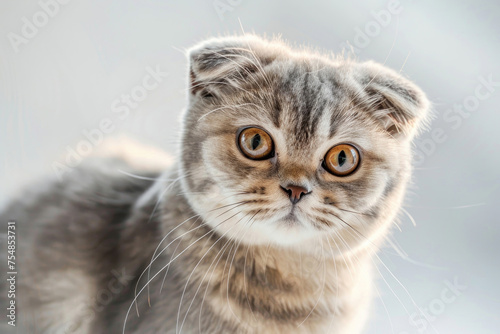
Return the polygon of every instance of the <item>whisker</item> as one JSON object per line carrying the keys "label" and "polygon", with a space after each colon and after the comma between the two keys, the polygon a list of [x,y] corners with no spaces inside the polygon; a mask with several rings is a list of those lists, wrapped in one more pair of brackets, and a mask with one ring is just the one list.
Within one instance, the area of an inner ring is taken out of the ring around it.
{"label": "whisker", "polygon": [[[423,314],[426,319],[431,325],[435,332],[437,333],[437,331],[428,318],[426,314],[422,312],[422,311],[418,306],[409,292],[404,286],[390,270],[375,252],[375,255],[380,262],[386,269],[390,274],[403,289],[410,298],[411,301],[418,311]],[[384,276],[381,272],[374,260],[372,259],[374,265],[380,276],[401,305],[409,317],[410,315],[409,311],[406,307],[402,301],[399,296],[393,289],[387,281]],[[345,242],[341,236],[339,236],[349,250],[350,248]],[[370,245],[376,248],[378,248],[374,245]]]}
{"label": "whisker", "polygon": [[369,239],[362,234],[350,224],[343,219],[339,216],[333,213],[332,214],[332,215],[341,221],[346,225],[349,227],[359,235],[365,239],[369,241],[370,241]]}
{"label": "whisker", "polygon": [[247,246],[247,250],[245,254],[245,257],[243,271],[243,286],[244,288],[246,301],[249,308],[254,319],[254,321],[257,321],[257,318],[256,318],[252,308],[249,301],[247,288],[246,281],[246,273],[247,263],[248,253],[250,248],[250,244],[248,245]]}
{"label": "whisker", "polygon": [[198,121],[200,121],[211,114],[219,110],[227,109],[228,108],[232,109],[248,105],[256,105],[253,103],[242,103],[244,104],[232,105],[228,105],[217,108],[210,111],[198,118]]}
{"label": "whisker", "polygon": [[159,180],[164,181],[174,181],[174,179],[166,179],[155,177],[157,178],[152,177],[148,177],[134,174],[129,172],[123,171],[125,170],[117,169],[118,172],[130,177],[142,180],[146,180],[155,181]]}
{"label": "whisker", "polygon": [[[147,277],[149,281],[151,267],[154,261],[174,242],[188,233],[203,227],[208,223],[204,223],[184,233],[180,236],[171,241],[162,251],[155,256],[156,253],[163,242],[168,236],[172,232],[181,225],[179,225],[173,230],[172,230],[162,239],[157,247],[154,252],[150,264],[147,269],[148,269],[148,275]],[[213,212],[217,210],[231,206],[233,206],[220,214],[213,219],[215,219],[236,208],[242,205],[246,204],[246,200],[241,202],[238,202],[222,206],[223,207],[216,208],[209,211],[207,213]],[[199,213],[180,224],[182,225],[187,221],[197,216],[198,216],[197,221],[196,219],[195,224],[200,217]],[[148,300],[149,298],[149,287],[148,289]],[[141,274],[141,278],[144,273]],[[161,288],[162,290],[163,283]]]}
{"label": "whisker", "polygon": [[403,208],[401,208],[401,211],[406,214],[412,223],[415,228],[417,225],[415,220],[408,211]]}
{"label": "whisker", "polygon": [[337,209],[341,211],[347,212],[360,215],[371,217],[375,217],[374,216],[373,214],[365,213],[358,212],[346,209],[340,208],[336,206],[336,210]]}
{"label": "whisker", "polygon": [[[182,329],[183,326],[188,314],[194,300],[197,294],[199,289],[198,288],[188,308],[181,324],[180,329],[178,326],[179,322],[182,303],[187,287],[197,267],[198,267],[205,257],[210,251],[222,238],[222,236],[221,236],[214,242],[200,259],[192,271],[187,280],[183,290],[179,304],[176,326],[176,334],[177,332],[181,333]],[[237,221],[235,225],[237,225],[240,221],[246,217],[246,215],[245,215]],[[215,229],[213,232],[215,233]],[[240,227],[243,228],[244,226]],[[209,241],[208,239],[207,242]]]}
{"label": "whisker", "polygon": [[[392,272],[380,258],[375,252],[375,255],[380,262],[383,266],[389,273],[394,280],[400,285],[403,290],[408,296],[410,300],[414,307],[418,310],[420,314],[422,314],[431,326],[433,328],[434,332],[439,333],[432,323],[432,322],[429,318],[426,313],[422,311],[413,298],[407,289],[402,283]],[[406,308],[402,303],[401,300],[400,302],[403,306],[403,307],[408,314],[409,316],[409,313]],[[378,266],[377,269],[380,275],[383,276],[379,269],[378,270]],[[387,285],[387,281],[383,278],[386,283]],[[400,300],[399,297],[398,300]]]}
{"label": "whisker", "polygon": [[187,173],[185,174],[180,176],[173,180],[161,193],[158,197],[158,199],[155,205],[149,218],[148,223],[150,223],[154,215],[160,204],[161,200],[166,193],[175,185],[175,183],[185,177],[191,176],[191,174]]}
{"label": "whisker", "polygon": [[[336,285],[335,284],[336,290],[336,295],[337,301],[339,298],[339,284],[338,279],[339,279],[337,267],[337,263],[336,258],[334,254],[333,248],[328,237],[326,237],[330,250],[331,254],[332,254],[332,258],[334,265],[336,280],[335,279]],[[328,332],[329,332],[335,320],[335,318],[334,316],[328,328]]]}
{"label": "whisker", "polygon": [[[139,282],[142,277],[147,270],[148,273],[148,281],[150,276],[150,269],[153,263],[161,254],[161,253],[155,256],[158,250],[161,245],[171,233],[172,233],[187,222],[192,219],[200,216],[200,214],[196,214],[180,223],[166,234],[159,243],[154,252],[149,265],[145,268],[139,277],[136,284],[135,290],[135,294],[137,297],[137,290]],[[162,252],[171,244],[186,234],[195,230],[203,226],[202,224],[196,228],[191,229],[180,236],[171,241],[167,246]],[[238,202],[230,204],[208,211],[207,213],[213,212],[213,211],[227,207],[233,205],[240,204],[243,202]],[[148,291],[148,300],[149,298],[149,289]],[[138,307],[136,303],[136,308]],[[137,311],[138,313],[138,308]]]}
{"label": "whisker", "polygon": [[[326,271],[325,256],[323,251],[322,250],[323,262],[322,260],[323,266],[323,273],[324,271],[323,278],[323,282],[321,290],[319,294],[319,296],[315,304],[309,313],[306,317],[297,327],[298,328],[302,326],[305,322],[311,315],[316,308],[320,300],[323,295],[326,282]],[[321,243],[321,249],[323,249],[323,243],[322,239],[320,239]]]}
{"label": "whisker", "polygon": [[213,263],[217,260],[212,271],[209,279],[207,283],[200,307],[199,316],[199,333],[201,334],[201,318],[203,306],[205,301],[208,290],[208,288],[212,279],[216,269],[225,252],[226,248],[233,242],[229,238],[228,239],[222,248],[219,250],[214,259],[206,274],[208,274]]}
{"label": "whisker", "polygon": [[[162,271],[185,252],[189,249],[200,240],[205,237],[209,234],[213,232],[212,231],[211,229],[210,231],[204,234],[189,245],[176,256],[172,259],[164,266],[152,277],[147,281],[145,286],[137,293],[132,302],[126,313],[122,334],[125,334],[126,324],[126,322],[130,313],[130,311],[132,307],[136,302],[138,297],[146,288],[159,274]],[[218,226],[219,226],[239,213],[237,213],[217,225]],[[234,226],[230,228],[223,234],[223,235],[227,234]]]}
{"label": "whisker", "polygon": [[[241,322],[241,320],[233,311],[229,301],[229,288],[230,276],[233,262],[237,251],[244,237],[248,231],[249,231],[252,224],[252,220],[256,215],[257,213],[251,217],[247,223],[250,222],[250,224],[243,235],[235,248],[232,259],[231,258],[230,266],[228,272],[227,287],[227,291],[226,295],[227,301],[228,306],[232,314]],[[224,274],[225,270],[225,268],[223,272]],[[227,265],[227,260],[226,263]]]}

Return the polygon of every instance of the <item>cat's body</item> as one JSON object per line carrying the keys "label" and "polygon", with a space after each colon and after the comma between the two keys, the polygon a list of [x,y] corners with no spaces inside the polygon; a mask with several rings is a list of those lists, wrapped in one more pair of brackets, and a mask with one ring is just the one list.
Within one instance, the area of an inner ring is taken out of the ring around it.
{"label": "cat's body", "polygon": [[[177,185],[163,199],[168,203],[150,218],[160,192],[147,193],[148,188],[154,189],[154,181],[138,180],[124,174],[113,174],[117,169],[126,170],[126,166],[111,161],[103,160],[110,168],[103,169],[84,165],[62,183],[58,183],[37,194],[23,197],[23,212],[10,211],[20,227],[23,222],[37,222],[40,232],[30,251],[19,265],[22,281],[18,293],[22,297],[19,316],[21,323],[34,320],[38,331],[46,329],[48,333],[118,333],[133,299],[137,278],[149,263],[162,237],[181,223],[194,215]],[[250,247],[225,239],[213,234],[210,229],[193,220],[179,227],[162,242],[163,247],[172,243],[157,261],[163,265],[195,241],[202,238],[171,264],[166,282],[160,294],[164,271],[150,284],[151,308],[147,305],[146,289],[139,300],[139,319],[133,306],[130,313],[126,333],[162,333],[176,327],[179,306],[185,285],[195,266],[204,257],[187,286],[180,313],[179,327],[190,306],[190,313],[181,331],[185,333],[197,332],[200,320],[202,333],[236,332],[275,333],[293,332],[306,333],[316,332],[323,333],[328,326],[334,329],[344,322],[343,315],[366,315],[369,300],[370,276],[366,268],[351,266],[350,271],[362,270],[361,277],[357,272],[349,273],[343,260],[336,263],[317,255],[265,247]],[[34,231],[19,230],[20,250],[29,247],[23,237]],[[179,243],[171,241],[193,228],[199,228]],[[227,285],[228,271],[238,276]],[[93,175],[89,181],[81,185],[83,175]],[[139,207],[134,207],[142,195],[146,197]],[[332,317],[323,318],[318,315],[332,312]],[[43,217],[43,212],[51,212],[50,220]],[[204,299],[202,317],[198,314]],[[139,289],[143,287],[145,280],[143,276]],[[213,319],[226,319],[221,324]],[[241,279],[244,271],[246,276],[245,282]],[[158,266],[150,275],[157,273]],[[363,260],[355,259],[357,265]],[[339,315],[333,317],[334,309]],[[357,287],[357,293],[350,290]]]}
{"label": "cat's body", "polygon": [[[20,266],[20,320],[44,333],[209,333],[360,333],[368,314],[371,295],[374,255],[398,212],[410,174],[410,143],[428,108],[426,99],[419,90],[406,80],[380,66],[323,58],[314,54],[294,53],[279,42],[269,43],[252,36],[209,41],[191,51],[190,105],[184,119],[183,139],[179,161],[162,173],[151,173],[135,169],[120,159],[91,160],[58,181],[10,204],[0,217],[17,221],[23,254]],[[345,143],[360,157],[337,156],[341,167],[351,159],[359,159],[349,174],[333,175],[324,164],[330,148]],[[273,150],[268,156],[251,159],[240,141],[245,130],[251,129],[250,156],[269,140]]]}

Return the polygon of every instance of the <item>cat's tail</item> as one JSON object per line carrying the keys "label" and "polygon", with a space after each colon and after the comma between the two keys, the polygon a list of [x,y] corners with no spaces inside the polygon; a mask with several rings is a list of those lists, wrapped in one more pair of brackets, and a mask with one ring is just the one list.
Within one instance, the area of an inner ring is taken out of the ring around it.
{"label": "cat's tail", "polygon": [[91,156],[102,157],[119,158],[123,160],[134,169],[146,172],[160,172],[166,169],[172,165],[175,159],[168,153],[157,147],[143,144],[125,135],[106,138],[94,151]]}

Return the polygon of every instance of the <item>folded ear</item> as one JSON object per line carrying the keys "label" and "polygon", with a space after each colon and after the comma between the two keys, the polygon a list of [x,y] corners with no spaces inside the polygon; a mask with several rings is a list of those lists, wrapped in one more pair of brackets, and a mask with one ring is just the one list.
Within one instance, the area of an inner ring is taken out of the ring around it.
{"label": "folded ear", "polygon": [[263,67],[271,62],[276,56],[277,48],[273,46],[268,42],[253,35],[246,35],[239,37],[228,37],[211,39],[195,46],[189,50],[189,74],[190,78],[189,89],[192,97],[205,96],[210,96],[217,93],[217,92],[240,88],[242,83],[250,77],[257,75],[262,72]]}
{"label": "folded ear", "polygon": [[374,62],[367,62],[358,65],[359,69],[357,77],[363,91],[362,103],[382,127],[393,137],[403,139],[411,139],[428,124],[430,104],[424,93],[414,84],[396,72]]}

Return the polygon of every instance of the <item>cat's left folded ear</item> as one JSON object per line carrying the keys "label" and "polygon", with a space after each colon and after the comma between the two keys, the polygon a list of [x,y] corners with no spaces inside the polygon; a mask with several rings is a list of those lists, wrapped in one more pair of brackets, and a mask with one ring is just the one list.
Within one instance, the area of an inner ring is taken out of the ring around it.
{"label": "cat's left folded ear", "polygon": [[419,87],[398,73],[379,64],[371,61],[356,65],[355,77],[361,91],[361,103],[364,107],[379,124],[383,128],[392,136],[399,139],[410,140],[414,138],[417,134],[428,126],[431,118],[430,110],[431,106],[429,101],[426,96]]}

